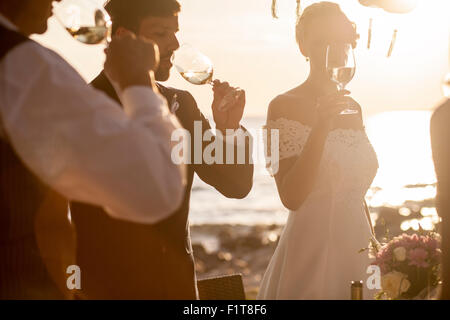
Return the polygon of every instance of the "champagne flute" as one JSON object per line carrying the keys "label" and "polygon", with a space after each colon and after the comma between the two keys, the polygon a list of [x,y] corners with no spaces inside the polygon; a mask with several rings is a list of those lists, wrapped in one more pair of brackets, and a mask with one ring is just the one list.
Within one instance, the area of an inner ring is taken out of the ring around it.
{"label": "champagne flute", "polygon": [[[197,85],[203,85],[208,84],[212,86],[214,85],[213,75],[214,73],[214,69],[212,61],[205,55],[197,49],[188,44],[183,44],[174,54],[172,57],[172,62],[177,70],[183,78],[192,84]],[[230,103],[240,98],[241,93],[240,89],[236,91],[228,93],[221,102],[218,109],[223,112],[227,110]]]}
{"label": "champagne flute", "polygon": [[75,39],[85,44],[93,44],[108,43],[111,41],[112,29],[112,24],[110,16],[102,6],[91,0],[64,0],[60,2],[53,2],[53,14],[56,19],[69,33]]}
{"label": "champagne flute", "polygon": [[[332,81],[336,83],[340,91],[344,90],[346,86],[353,78],[355,74],[356,68],[356,63],[353,48],[351,44],[336,43],[330,45],[327,47],[326,66],[327,70],[331,77]],[[342,111],[341,115],[357,114],[359,111],[349,108]]]}

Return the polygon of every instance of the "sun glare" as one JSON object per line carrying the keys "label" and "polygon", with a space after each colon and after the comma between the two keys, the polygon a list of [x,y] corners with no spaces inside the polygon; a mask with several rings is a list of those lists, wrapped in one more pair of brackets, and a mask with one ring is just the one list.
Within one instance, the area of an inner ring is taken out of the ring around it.
{"label": "sun glare", "polygon": [[[378,173],[373,183],[373,187],[367,195],[371,206],[376,207],[388,206],[401,207],[406,200],[420,202],[429,199],[434,199],[436,195],[436,189],[435,184],[436,180],[432,158],[429,128],[431,112],[425,111],[411,111],[409,112],[392,112],[384,113],[371,117],[367,123],[367,133],[377,153],[379,164]],[[399,214],[406,217],[411,214],[411,210],[407,208],[400,208]],[[424,210],[422,214],[425,218],[433,215],[429,211]]]}

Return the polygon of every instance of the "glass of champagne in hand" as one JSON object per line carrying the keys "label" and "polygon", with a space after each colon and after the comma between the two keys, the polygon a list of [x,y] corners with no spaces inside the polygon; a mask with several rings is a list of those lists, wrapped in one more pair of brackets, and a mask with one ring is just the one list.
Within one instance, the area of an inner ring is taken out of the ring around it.
{"label": "glass of champagne in hand", "polygon": [[93,44],[108,43],[111,41],[112,29],[112,24],[110,16],[102,6],[91,0],[63,0],[62,2],[53,2],[53,13],[56,19],[69,33],[75,39],[85,44]]}
{"label": "glass of champagne in hand", "polygon": [[[326,62],[326,67],[329,74],[333,82],[337,84],[340,91],[344,90],[346,86],[353,78],[355,74],[356,69],[356,65],[354,52],[351,44],[339,43],[328,45],[327,51]],[[359,113],[358,110],[353,109],[349,108],[342,111],[341,115],[355,114]]]}
{"label": "glass of champagne in hand", "polygon": [[[213,75],[214,73],[214,69],[212,61],[205,55],[197,49],[188,44],[183,44],[174,54],[172,57],[172,62],[177,70],[183,78],[192,84],[197,85],[203,85],[208,84],[212,86],[214,85]],[[223,112],[227,110],[229,105],[234,101],[238,99],[240,95],[240,91],[238,90],[225,95],[219,106],[219,110]]]}

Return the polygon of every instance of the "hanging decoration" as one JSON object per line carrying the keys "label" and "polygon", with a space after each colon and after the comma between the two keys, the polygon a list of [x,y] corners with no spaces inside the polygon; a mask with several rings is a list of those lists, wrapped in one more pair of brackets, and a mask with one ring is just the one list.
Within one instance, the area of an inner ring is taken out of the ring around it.
{"label": "hanging decoration", "polygon": [[297,5],[296,9],[297,19],[300,18],[302,12],[301,1],[302,0],[295,0],[297,1]]}
{"label": "hanging decoration", "polygon": [[[401,14],[405,14],[410,12],[414,10],[417,6],[419,0],[357,0],[362,5],[371,8],[376,8],[381,9],[389,13]],[[388,52],[387,57],[391,56],[394,49],[397,37],[398,30],[394,29]],[[370,18],[369,22],[368,39],[367,48],[370,49],[371,45],[373,30],[373,18]],[[272,5],[271,9],[273,18],[278,19],[277,10],[277,0],[272,0]],[[297,17],[300,17],[302,11],[301,0],[296,0],[297,4],[296,11]]]}
{"label": "hanging decoration", "polygon": [[[418,0],[358,0],[360,4],[367,7],[376,8],[380,8],[388,12],[393,13],[408,13],[414,10],[417,6]],[[272,15],[274,18],[278,18],[276,10],[277,0],[272,0]],[[296,0],[297,2],[297,13],[301,12],[301,7],[300,0]]]}
{"label": "hanging decoration", "polygon": [[[277,0],[272,0],[272,7],[271,5],[272,16],[273,18],[278,19],[277,10]],[[296,10],[296,14],[298,19],[301,15],[302,11],[301,0],[296,0],[297,5]]]}
{"label": "hanging decoration", "polygon": [[392,39],[390,45],[387,56],[389,58],[392,54],[393,48],[394,48],[397,36],[397,29],[395,29],[393,33]]}
{"label": "hanging decoration", "polygon": [[[419,0],[359,0],[359,3],[364,6],[372,8],[379,8],[389,13],[401,14],[405,14],[410,12],[414,10],[417,6]],[[394,49],[397,37],[398,30],[394,29],[391,41],[387,55],[388,59],[391,56]],[[373,18],[369,20],[368,42],[367,48],[370,49],[373,29]]]}
{"label": "hanging decoration", "polygon": [[370,18],[369,22],[368,37],[367,49],[370,49],[371,45],[372,35],[373,19],[374,18]]}
{"label": "hanging decoration", "polygon": [[375,8],[380,8],[390,13],[404,14],[413,11],[417,6],[419,0],[359,0],[359,3],[364,6]]}
{"label": "hanging decoration", "polygon": [[276,19],[278,19],[277,12],[277,0],[272,0],[272,8],[271,6],[272,13],[272,17]]}

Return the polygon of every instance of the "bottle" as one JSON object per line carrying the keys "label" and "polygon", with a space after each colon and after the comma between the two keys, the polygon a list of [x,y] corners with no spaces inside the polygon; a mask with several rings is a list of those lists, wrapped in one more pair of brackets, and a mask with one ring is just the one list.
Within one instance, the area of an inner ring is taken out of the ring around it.
{"label": "bottle", "polygon": [[351,300],[363,300],[363,281],[352,281],[351,284]]}

